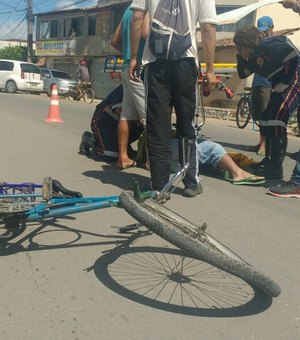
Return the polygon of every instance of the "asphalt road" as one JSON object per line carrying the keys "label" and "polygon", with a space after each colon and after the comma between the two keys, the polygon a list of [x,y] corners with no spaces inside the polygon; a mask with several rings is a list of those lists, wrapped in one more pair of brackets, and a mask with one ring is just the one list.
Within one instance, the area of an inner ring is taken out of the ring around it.
{"label": "asphalt road", "polygon": [[[9,251],[0,251],[1,271],[0,282],[1,302],[0,307],[0,340],[105,339],[277,339],[295,340],[300,338],[299,321],[300,294],[299,289],[300,217],[299,200],[274,198],[268,195],[266,187],[237,186],[216,178],[203,176],[204,193],[191,200],[175,193],[167,206],[198,224],[207,223],[210,232],[250,263],[272,277],[282,288],[281,296],[273,300],[240,280],[202,262],[184,258],[185,276],[176,277],[176,270],[182,263],[180,252],[167,242],[143,228],[128,234],[118,234],[118,228],[133,223],[133,219],[122,209],[112,208],[83,213],[66,218],[30,224]],[[95,105],[60,100],[60,113],[64,123],[45,123],[50,100],[45,96],[19,94],[11,95],[0,92],[1,148],[0,181],[15,182],[33,181],[39,183],[45,175],[54,177],[72,189],[81,191],[85,196],[106,195],[117,195],[130,184],[132,177],[145,183],[150,175],[146,170],[133,168],[120,172],[115,166],[76,154],[83,130],[88,130]],[[241,151],[258,160],[258,156],[244,151],[245,146],[256,143],[259,135],[250,129],[241,131],[226,121],[208,119],[203,131],[206,136],[222,143],[228,150]],[[286,180],[290,177],[295,162],[286,156],[284,164]],[[293,152],[299,149],[299,138],[290,138],[288,151]]]}

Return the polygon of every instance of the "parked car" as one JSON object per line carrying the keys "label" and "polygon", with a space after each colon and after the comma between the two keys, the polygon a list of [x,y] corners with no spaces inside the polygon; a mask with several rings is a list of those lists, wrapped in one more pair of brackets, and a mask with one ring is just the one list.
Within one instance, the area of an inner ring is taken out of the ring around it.
{"label": "parked car", "polygon": [[77,82],[72,76],[65,72],[60,70],[51,69],[45,68],[41,68],[42,76],[44,83],[44,92],[46,92],[50,97],[51,93],[51,88],[55,83],[58,87],[58,93],[59,95],[63,95],[67,93],[69,89],[69,88],[73,87],[77,85]]}
{"label": "parked car", "polygon": [[18,91],[28,91],[32,93],[39,93],[43,92],[43,86],[44,86],[40,68],[36,65],[22,61],[0,59],[0,90],[5,90],[10,93],[14,93]]}

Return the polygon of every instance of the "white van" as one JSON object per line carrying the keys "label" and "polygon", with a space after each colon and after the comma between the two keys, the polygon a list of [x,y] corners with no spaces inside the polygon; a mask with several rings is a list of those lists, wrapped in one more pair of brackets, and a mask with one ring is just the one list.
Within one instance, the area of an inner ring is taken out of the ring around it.
{"label": "white van", "polygon": [[0,59],[0,90],[4,90],[10,93],[14,93],[18,91],[27,91],[33,93],[39,93],[43,92],[43,81],[40,68],[36,65],[22,61]]}

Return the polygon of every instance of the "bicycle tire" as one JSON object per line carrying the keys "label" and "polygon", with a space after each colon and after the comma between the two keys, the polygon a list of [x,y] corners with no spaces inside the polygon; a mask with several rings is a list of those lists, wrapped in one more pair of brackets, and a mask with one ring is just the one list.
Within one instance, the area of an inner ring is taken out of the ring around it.
{"label": "bicycle tire", "polygon": [[92,103],[94,99],[94,93],[93,89],[89,88],[88,88],[84,91],[84,95],[83,97],[85,102],[90,103]]}
{"label": "bicycle tire", "polygon": [[69,89],[66,93],[63,98],[69,100],[73,99],[73,97],[71,95],[71,90]]}
{"label": "bicycle tire", "polygon": [[278,284],[243,260],[236,254],[227,247],[203,230],[200,237],[195,236],[195,232],[200,228],[158,203],[151,199],[145,200],[142,204],[136,201],[131,192],[125,191],[120,194],[120,204],[132,217],[156,234],[182,250],[190,256],[208,263],[216,267],[240,278],[252,285],[257,287],[267,294],[273,297],[277,297],[280,293],[281,289]]}
{"label": "bicycle tire", "polygon": [[238,101],[236,115],[236,123],[238,128],[243,129],[247,126],[251,117],[251,111],[250,113],[251,108],[251,104],[249,100],[247,98],[243,97]]}

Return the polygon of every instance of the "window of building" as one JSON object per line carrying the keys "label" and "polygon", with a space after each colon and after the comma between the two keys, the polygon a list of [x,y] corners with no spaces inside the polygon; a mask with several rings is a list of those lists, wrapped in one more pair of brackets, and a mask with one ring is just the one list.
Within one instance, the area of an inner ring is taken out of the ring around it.
{"label": "window of building", "polygon": [[[254,11],[243,18],[236,23],[235,24],[219,25],[217,27],[217,32],[235,32],[239,29],[246,26],[250,26],[254,24],[254,19],[255,11]],[[235,9],[240,8],[240,6],[216,6],[216,10],[217,14],[221,14]]]}
{"label": "window of building", "polygon": [[113,19],[112,32],[110,33],[113,33],[121,21],[122,17],[128,6],[127,4],[119,4],[118,6],[114,8],[113,15]]}
{"label": "window of building", "polygon": [[69,18],[65,18],[64,21],[64,37],[68,37],[71,38],[75,37],[84,36],[84,17],[71,17]]}
{"label": "window of building", "polygon": [[92,15],[88,17],[88,35],[90,36],[94,36],[96,31],[96,15]]}
{"label": "window of building", "polygon": [[58,36],[58,23],[56,19],[47,20],[41,20],[39,23],[39,31],[40,39],[44,39],[57,38]]}

